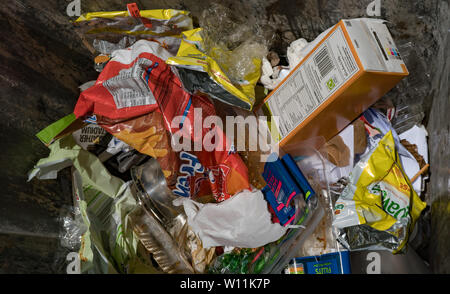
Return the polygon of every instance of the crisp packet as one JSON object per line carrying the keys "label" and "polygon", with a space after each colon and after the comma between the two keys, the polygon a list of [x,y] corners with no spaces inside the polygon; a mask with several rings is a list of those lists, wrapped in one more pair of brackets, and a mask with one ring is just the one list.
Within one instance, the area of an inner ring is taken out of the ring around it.
{"label": "crisp packet", "polygon": [[350,181],[335,204],[333,226],[339,229],[339,240],[347,247],[351,249],[374,248],[381,248],[390,250],[395,254],[404,248],[408,239],[408,235],[412,230],[417,219],[426,205],[417,195],[404,171],[397,152],[392,132],[390,131],[381,139],[375,148],[358,162],[350,175]]}
{"label": "crisp packet", "polygon": [[209,94],[212,97],[225,103],[239,107],[248,110],[252,110],[255,100],[255,87],[261,75],[261,59],[253,58],[252,61],[254,66],[252,70],[247,73],[242,80],[236,81],[232,81],[227,75],[223,63],[221,66],[211,57],[207,55],[203,44],[202,29],[198,28],[190,31],[183,32],[183,39],[176,57],[172,57],[167,60],[168,64],[176,66],[179,76],[182,81],[184,86],[189,92],[194,93],[198,91]]}
{"label": "crisp packet", "polygon": [[176,195],[186,197],[197,198],[211,194],[217,202],[221,202],[244,190],[251,190],[248,177],[248,170],[241,158],[234,149],[233,145],[226,136],[219,125],[213,123],[207,128],[205,122],[216,114],[214,107],[208,97],[192,95],[188,98],[179,95],[171,97],[170,102],[156,98],[163,114],[167,129],[171,135],[172,146],[179,148],[181,138],[183,142],[181,150],[176,150],[179,159],[180,167],[177,172],[177,183],[172,191]]}
{"label": "crisp packet", "polygon": [[121,141],[124,142],[141,153],[148,155],[158,160],[162,169],[170,188],[174,186],[176,182],[177,172],[179,168],[178,156],[173,152],[170,141],[170,133],[166,131],[164,124],[164,118],[160,111],[155,111],[148,114],[121,122],[113,124],[108,124],[102,117],[98,116],[98,122],[103,128]]}
{"label": "crisp packet", "polygon": [[162,99],[172,95],[183,94],[182,89],[171,78],[173,74],[168,66],[166,66],[164,60],[171,56],[165,49],[155,42],[140,40],[127,50],[118,50],[113,53],[111,61],[107,64],[94,85],[81,93],[74,111],[75,116],[78,118],[93,114],[99,115],[112,121],[119,121],[143,115],[156,110],[158,106],[154,97],[160,95]]}
{"label": "crisp packet", "polygon": [[193,22],[188,11],[169,9],[145,10],[140,11],[134,3],[128,5],[128,11],[92,12],[81,15],[74,23],[76,30],[87,38],[87,40],[98,52],[105,53],[109,53],[110,48],[119,49],[123,49],[133,44],[135,40],[143,39],[156,41],[170,52],[175,55],[181,42],[181,32],[193,29]]}
{"label": "crisp packet", "polygon": [[[191,141],[202,140],[207,132],[206,128],[199,132],[200,138],[195,139],[193,129],[172,127],[171,123],[179,113],[172,108],[186,104],[176,100],[183,97],[173,97],[173,103],[167,104],[168,109],[162,114],[159,110],[137,118],[110,125],[102,122],[102,117],[99,118],[99,124],[114,136],[137,150],[158,160],[165,176],[169,187],[176,196],[189,197],[196,200],[212,195],[216,201],[220,202],[229,198],[240,191],[250,188],[248,177],[248,170],[239,155],[224,147],[222,151],[208,151],[204,150],[196,151],[185,150],[177,151],[173,150],[171,142],[179,132],[184,134],[183,140]],[[205,98],[193,97],[189,99],[192,109],[187,110],[186,121],[194,120],[194,108],[201,107],[207,113],[213,111]],[[217,128],[216,133],[220,139],[216,142],[224,142],[226,138],[222,131]],[[182,106],[179,110],[185,111]]]}
{"label": "crisp packet", "polygon": [[[175,195],[197,199],[209,195],[219,202],[229,198],[240,191],[250,188],[247,168],[219,126],[212,128],[204,128],[203,123],[205,118],[215,115],[215,109],[208,97],[188,94],[182,87],[181,82],[164,60],[169,54],[155,42],[139,41],[128,50],[118,50],[113,54],[113,58],[106,66],[95,85],[82,93],[73,112],[79,118],[95,115],[97,123],[113,135],[138,151],[158,160],[163,170],[170,188]],[[212,133],[216,146],[208,150],[203,145],[204,138]],[[194,129],[195,120],[200,120],[198,127]],[[184,146],[179,150],[173,150],[173,146]],[[200,148],[191,148],[191,144],[200,145]],[[182,144],[176,143],[180,139],[184,139]]]}

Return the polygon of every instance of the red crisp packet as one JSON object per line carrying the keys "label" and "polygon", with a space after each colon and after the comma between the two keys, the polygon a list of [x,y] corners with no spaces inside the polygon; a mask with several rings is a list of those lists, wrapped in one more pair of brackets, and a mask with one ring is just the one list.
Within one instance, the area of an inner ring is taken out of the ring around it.
{"label": "red crisp packet", "polygon": [[[214,107],[208,97],[191,95],[184,90],[180,81],[163,60],[151,53],[138,51],[139,54],[129,54],[129,61],[124,58],[119,62],[113,60],[108,63],[94,86],[82,93],[74,111],[76,116],[80,118],[91,115],[96,115],[99,123],[104,129],[140,152],[156,158],[164,172],[169,187],[175,195],[197,199],[212,195],[217,202],[223,201],[244,190],[250,190],[247,167],[229,142],[224,133],[218,126],[212,128],[203,128],[203,119],[216,113]],[[215,144],[222,147],[221,152],[215,149],[207,151],[202,145],[203,139],[213,130],[215,134]],[[197,149],[174,150],[172,142],[180,136],[189,141],[192,147],[201,146]],[[198,128],[194,128],[196,119],[199,121]]]}
{"label": "red crisp packet", "polygon": [[[166,127],[171,130],[172,140],[178,140],[177,134],[189,139],[194,147],[193,151],[183,151],[179,152],[179,158],[181,161],[181,165],[174,194],[186,197],[191,193],[194,198],[201,197],[212,193],[216,202],[221,202],[246,189],[251,190],[248,178],[248,172],[247,168],[239,155],[235,153],[234,148],[220,127],[215,125],[213,128],[203,128],[203,123],[206,117],[215,115],[214,107],[210,100],[204,96],[191,96],[188,103],[181,101],[182,97],[173,97],[173,103],[168,104],[162,109],[167,123],[172,122],[175,117],[182,117],[183,125],[174,124]],[[207,151],[205,146],[201,144],[206,135],[213,132],[215,135],[215,150]],[[194,115],[201,112],[201,116],[196,118],[201,124],[196,124]],[[196,151],[195,145],[200,147],[202,151]],[[184,109],[178,105],[187,105]],[[173,110],[178,107],[178,111]]]}
{"label": "red crisp packet", "polygon": [[148,41],[141,40],[127,50],[119,50],[115,52],[111,61],[107,64],[94,85],[81,93],[74,112],[77,117],[83,117],[88,115],[95,114],[114,121],[119,121],[143,115],[158,109],[155,96],[158,96],[163,99],[172,95],[186,95],[179,85],[170,78],[174,75],[164,60],[171,55],[157,43]]}

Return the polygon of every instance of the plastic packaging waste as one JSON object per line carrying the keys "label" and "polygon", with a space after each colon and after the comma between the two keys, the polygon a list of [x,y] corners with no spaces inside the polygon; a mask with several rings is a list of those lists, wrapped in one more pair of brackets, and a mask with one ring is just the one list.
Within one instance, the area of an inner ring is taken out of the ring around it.
{"label": "plastic packaging waste", "polygon": [[193,28],[192,20],[189,12],[180,10],[166,9],[137,11],[132,8],[127,11],[105,12],[92,12],[81,15],[74,23],[76,30],[85,37],[92,50],[104,54],[109,54],[113,51],[119,49],[124,49],[134,44],[134,42],[141,39],[154,40],[160,44],[175,55],[178,49],[181,40],[180,37],[182,32]]}
{"label": "plastic packaging waste", "polygon": [[[411,179],[420,171],[420,166],[415,158],[406,148],[401,142],[400,138],[386,116],[376,109],[371,108],[364,112],[360,118],[365,124],[368,135],[368,146],[366,153],[373,149],[381,138],[389,132],[391,132],[393,137],[400,161],[408,178]],[[422,177],[420,176],[412,182],[414,190],[420,194],[422,190]]]}
{"label": "plastic packaging waste", "polygon": [[176,57],[171,58],[166,62],[177,67],[179,76],[186,90],[192,93],[200,91],[208,94],[212,97],[226,103],[248,110],[252,110],[255,100],[255,87],[260,77],[261,59],[267,55],[269,38],[260,23],[253,23],[238,17],[229,9],[217,3],[213,3],[209,8],[205,10],[199,20],[200,28],[183,33],[183,39]]}
{"label": "plastic packaging waste", "polygon": [[58,171],[71,166],[75,169],[73,173],[73,189],[74,197],[79,204],[82,220],[87,229],[82,236],[81,247],[79,252],[81,263],[81,272],[122,273],[145,273],[156,272],[151,264],[145,265],[138,255],[137,241],[126,219],[128,214],[135,208],[136,202],[131,192],[129,184],[110,174],[95,155],[83,149],[76,144],[72,136],[66,136],[50,146],[50,156],[39,161],[29,175],[30,180],[35,177],[42,180],[56,178]]}
{"label": "plastic packaging waste", "polygon": [[232,274],[270,274],[279,274],[283,272],[286,266],[306,240],[313,232],[324,215],[324,210],[318,203],[316,197],[312,197],[305,208],[303,217],[293,224],[296,228],[290,228],[283,237],[278,240],[260,248],[245,249],[237,248],[230,252],[222,254],[215,259],[208,270],[209,273]]}
{"label": "plastic packaging waste", "polygon": [[[257,44],[244,44],[237,48],[233,52],[218,48],[213,48],[214,52],[209,52],[205,49],[203,41],[203,30],[200,28],[183,33],[183,39],[176,57],[169,58],[166,63],[177,67],[177,73],[185,89],[191,93],[203,92],[208,94],[212,97],[228,104],[243,108],[247,110],[251,110],[255,102],[255,87],[260,77],[261,58],[267,53],[261,45]],[[223,63],[216,61],[217,55],[221,55],[219,60]],[[230,76],[229,71],[233,72],[236,76]]]}
{"label": "plastic packaging waste", "polygon": [[182,209],[173,205],[172,202],[179,197],[174,195],[167,186],[164,175],[157,161],[152,159],[143,165],[133,168],[132,173],[133,181],[132,190],[139,204],[130,214],[129,218],[131,222],[135,233],[144,246],[152,255],[163,271],[167,273],[189,274],[196,273],[203,273],[206,267],[211,261],[214,255],[214,248],[211,250],[205,249],[201,242],[189,226],[187,222],[187,218]]}
{"label": "plastic packaging waste", "polygon": [[[159,160],[170,188],[178,196],[197,198],[213,195],[216,201],[220,202],[249,187],[247,169],[238,154],[232,151],[232,147],[220,127],[209,128],[201,126],[201,132],[194,131],[199,109],[201,118],[216,114],[209,97],[192,95],[182,89],[180,81],[164,61],[170,54],[157,43],[141,40],[127,50],[114,51],[112,58],[98,78],[96,85],[81,93],[74,112],[80,120],[95,114],[95,122],[113,135],[138,151]],[[211,143],[213,151],[204,148],[204,138],[214,133],[215,143]],[[192,150],[191,143],[200,144],[200,151]],[[180,150],[173,150],[174,145]],[[178,142],[183,138],[183,144]],[[210,178],[212,172],[214,178]]]}
{"label": "plastic packaging waste", "polygon": [[[208,269],[210,273],[235,273],[268,274],[268,273],[277,274],[282,273],[289,262],[299,254],[305,243],[311,236],[317,228],[324,217],[327,210],[332,210],[331,203],[329,205],[323,198],[328,196],[327,192],[321,189],[322,184],[318,181],[317,173],[324,173],[324,169],[308,169],[303,165],[298,165],[305,177],[309,182],[312,188],[316,193],[306,200],[306,205],[295,207],[301,212],[292,224],[288,228],[285,235],[278,240],[260,248],[245,249],[237,248],[231,251],[218,256]],[[305,146],[301,148],[297,148],[297,155],[319,153],[311,148]]]}
{"label": "plastic packaging waste", "polygon": [[391,251],[395,254],[401,251],[405,246],[416,221],[426,205],[415,192],[398,159],[398,154],[391,130],[380,140],[376,146],[357,163],[350,176],[350,181],[335,204],[333,226],[339,229],[339,240],[348,248],[352,250],[366,248],[383,248]]}

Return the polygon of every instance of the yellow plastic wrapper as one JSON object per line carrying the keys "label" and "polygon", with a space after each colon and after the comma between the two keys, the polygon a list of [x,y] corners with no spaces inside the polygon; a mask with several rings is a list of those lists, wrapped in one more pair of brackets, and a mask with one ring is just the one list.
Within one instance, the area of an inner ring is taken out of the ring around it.
{"label": "yellow plastic wrapper", "polygon": [[396,150],[393,135],[390,131],[381,139],[376,147],[369,153],[365,155],[355,167],[350,175],[350,183],[344,190],[335,204],[333,226],[339,229],[339,239],[350,249],[388,249],[394,254],[399,252],[405,247],[409,235],[426,204],[417,195],[403,169]]}
{"label": "yellow plastic wrapper", "polygon": [[144,39],[158,42],[174,56],[177,52],[182,39],[182,32],[194,29],[190,12],[186,11],[170,9],[159,9],[157,10],[146,10],[138,11],[140,17],[130,15],[130,11],[92,12],[81,15],[74,23],[78,32],[84,35],[94,50],[103,54],[110,54],[115,50],[124,49],[132,45],[140,39]]}
{"label": "yellow plastic wrapper", "polygon": [[[178,67],[178,74],[184,85],[187,91],[192,92],[199,91],[208,94],[212,97],[225,103],[239,107],[248,110],[252,110],[255,100],[255,87],[261,75],[261,68],[262,60],[257,57],[266,55],[265,46],[255,43],[244,43],[239,47],[232,51],[222,47],[215,47],[211,48],[206,52],[204,41],[201,28],[183,32],[183,39],[176,57],[168,58],[167,63]],[[238,58],[242,59],[251,58],[251,62],[241,65],[235,60]],[[238,71],[241,73],[231,77],[229,72],[234,73]]]}

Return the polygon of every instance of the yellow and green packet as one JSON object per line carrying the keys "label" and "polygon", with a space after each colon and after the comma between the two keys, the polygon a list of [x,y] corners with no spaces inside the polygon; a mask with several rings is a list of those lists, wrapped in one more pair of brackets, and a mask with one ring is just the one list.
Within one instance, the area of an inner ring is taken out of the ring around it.
{"label": "yellow and green packet", "polygon": [[339,239],[351,249],[388,249],[394,254],[402,251],[407,243],[409,235],[426,204],[420,199],[403,169],[396,150],[392,130],[380,140],[375,148],[358,162],[350,175],[350,181],[335,204],[333,226],[339,229]]}

